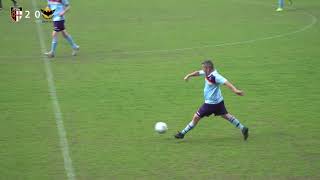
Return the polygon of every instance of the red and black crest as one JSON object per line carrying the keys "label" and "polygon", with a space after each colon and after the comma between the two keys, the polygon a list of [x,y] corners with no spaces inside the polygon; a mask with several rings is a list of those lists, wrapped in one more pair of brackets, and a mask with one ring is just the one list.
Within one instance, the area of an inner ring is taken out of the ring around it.
{"label": "red and black crest", "polygon": [[22,7],[11,7],[11,19],[15,22],[17,22],[21,20],[23,15]]}

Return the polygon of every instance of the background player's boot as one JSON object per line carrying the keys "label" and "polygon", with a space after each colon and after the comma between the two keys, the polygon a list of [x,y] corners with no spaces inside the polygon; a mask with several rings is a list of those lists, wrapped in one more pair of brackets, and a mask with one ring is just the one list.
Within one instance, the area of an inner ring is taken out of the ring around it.
{"label": "background player's boot", "polygon": [[17,5],[17,1],[16,0],[12,0],[14,7],[15,7],[19,6]]}
{"label": "background player's boot", "polygon": [[47,52],[43,54],[45,55],[49,58],[53,58],[54,57],[54,53],[50,51],[51,52]]}
{"label": "background player's boot", "polygon": [[275,10],[278,12],[284,11],[283,10],[283,8],[280,7]]}
{"label": "background player's boot", "polygon": [[249,128],[245,127],[242,129],[242,133],[245,141],[246,139],[247,141],[247,139],[249,135]]}
{"label": "background player's boot", "polygon": [[180,132],[178,132],[174,137],[177,139],[183,139],[185,135]]}
{"label": "background player's boot", "polygon": [[72,56],[76,56],[80,48],[81,47],[77,45],[74,49],[73,47]]}

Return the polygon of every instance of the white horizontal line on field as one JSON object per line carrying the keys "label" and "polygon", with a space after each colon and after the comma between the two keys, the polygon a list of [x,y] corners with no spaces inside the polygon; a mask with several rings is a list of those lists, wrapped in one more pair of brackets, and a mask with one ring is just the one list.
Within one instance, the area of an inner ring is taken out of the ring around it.
{"label": "white horizontal line on field", "polygon": [[[131,51],[110,52],[103,52],[95,53],[95,55],[111,55],[132,54],[147,54],[166,53],[184,51],[199,49],[209,48],[218,47],[231,46],[238,45],[255,43],[255,42],[268,40],[290,36],[295,34],[303,32],[311,28],[316,24],[318,20],[317,17],[303,10],[303,14],[309,16],[311,20],[310,23],[302,27],[290,32],[274,35],[247,40],[241,41],[232,42],[228,42],[216,44],[212,44],[200,46],[189,47],[172,49],[157,49],[151,50]],[[25,55],[27,56],[0,56],[0,59],[17,58],[36,58],[40,56],[31,56]]]}

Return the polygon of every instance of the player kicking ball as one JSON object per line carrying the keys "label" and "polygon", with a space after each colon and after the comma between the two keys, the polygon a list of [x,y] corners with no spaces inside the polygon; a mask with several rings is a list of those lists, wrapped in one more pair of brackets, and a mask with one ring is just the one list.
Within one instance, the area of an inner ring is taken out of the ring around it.
{"label": "player kicking ball", "polygon": [[52,36],[52,40],[51,49],[49,52],[45,53],[49,58],[53,58],[55,55],[56,50],[58,42],[58,33],[61,32],[63,36],[68,42],[71,46],[73,50],[71,55],[75,56],[79,50],[80,47],[74,42],[71,36],[66,30],[64,25],[65,21],[65,20],[64,16],[67,11],[69,11],[70,7],[68,0],[48,0],[48,7],[52,10],[54,10],[53,17],[52,16],[54,31],[53,29]]}
{"label": "player kicking ball", "polygon": [[235,126],[235,127],[240,129],[242,133],[245,141],[248,139],[249,133],[249,129],[242,124],[241,124],[239,120],[229,113],[226,109],[221,91],[219,85],[225,85],[233,92],[237,95],[242,96],[244,95],[243,91],[239,90],[234,86],[226,79],[215,70],[213,63],[209,60],[202,62],[202,70],[194,72],[185,76],[184,80],[187,81],[192,77],[200,76],[204,76],[205,78],[204,96],[205,102],[194,115],[192,120],[182,131],[177,133],[174,137],[178,139],[183,139],[186,134],[195,127],[202,118],[206,116],[208,117],[213,114],[216,116],[219,116],[225,119]]}

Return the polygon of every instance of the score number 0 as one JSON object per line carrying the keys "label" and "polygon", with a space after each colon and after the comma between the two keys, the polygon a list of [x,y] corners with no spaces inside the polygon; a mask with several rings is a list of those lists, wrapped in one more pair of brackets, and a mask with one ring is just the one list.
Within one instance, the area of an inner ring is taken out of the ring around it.
{"label": "score number 0", "polygon": [[[39,19],[41,15],[41,12],[39,11],[35,11],[34,14],[35,18]],[[26,10],[28,11],[25,11],[26,15],[25,14],[25,18],[30,19],[30,11]]]}

